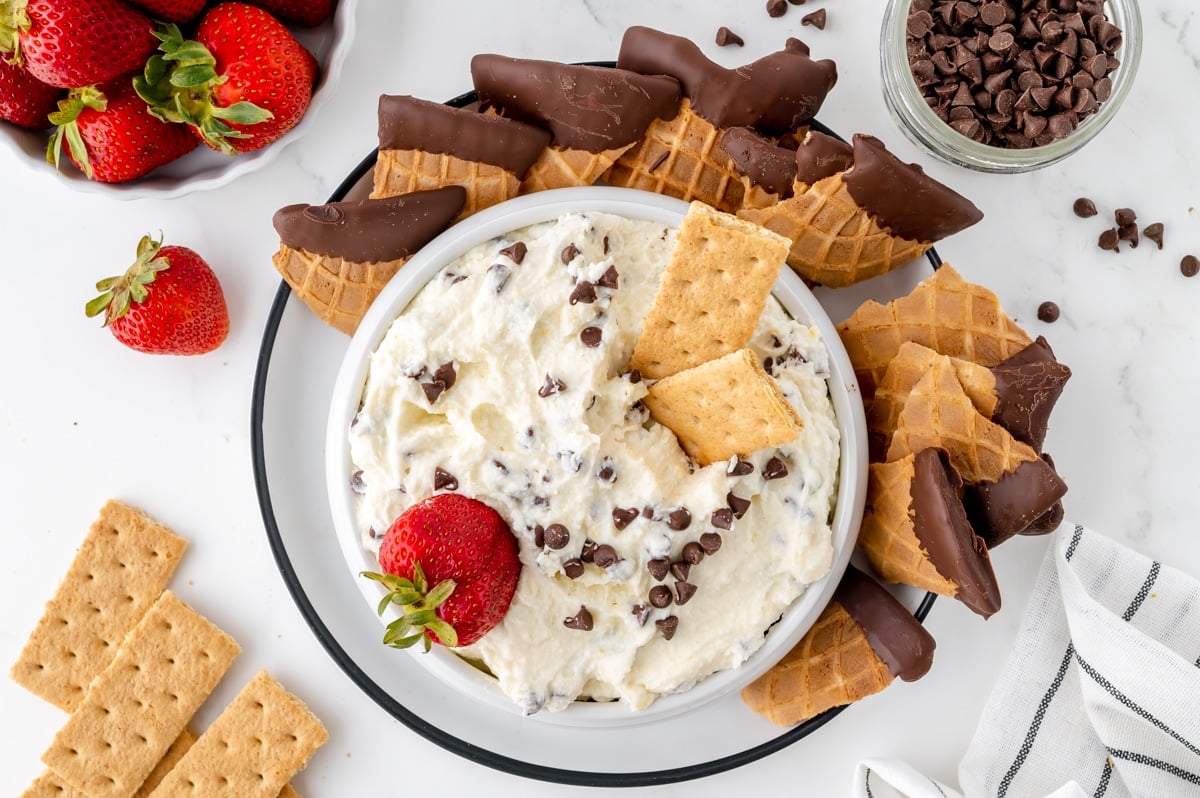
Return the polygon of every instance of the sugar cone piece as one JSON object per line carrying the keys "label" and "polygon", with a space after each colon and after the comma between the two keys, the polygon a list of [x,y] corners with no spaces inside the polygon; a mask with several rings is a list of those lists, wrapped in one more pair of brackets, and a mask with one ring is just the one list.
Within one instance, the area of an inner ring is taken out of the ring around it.
{"label": "sugar cone piece", "polygon": [[866,509],[859,536],[859,543],[876,573],[889,582],[907,584],[960,600],[973,611],[986,618],[1000,610],[1000,593],[985,545],[972,528],[962,501],[962,482],[941,450],[928,449],[890,463],[874,463],[870,465]]}
{"label": "sugar cone piece", "polygon": [[964,480],[970,483],[996,482],[1007,473],[1014,472],[1022,463],[1036,461],[1038,456],[1031,447],[1016,440],[1006,430],[982,416],[963,390],[949,357],[937,356],[925,374],[912,389],[900,413],[887,457],[890,462],[931,447],[942,448],[949,453],[951,461]]}
{"label": "sugar cone piece", "polygon": [[459,218],[463,218],[492,205],[517,196],[521,183],[520,179],[513,173],[494,165],[460,159],[454,156],[420,151],[383,149],[379,151],[374,172],[374,189],[370,197],[375,199],[451,185],[461,185],[466,189],[467,198]]}
{"label": "sugar cone piece", "polygon": [[806,279],[831,287],[843,287],[868,278],[880,275],[921,256],[932,246],[932,242],[917,242],[895,236],[879,226],[872,215],[856,204],[839,173],[808,185],[796,183],[794,196],[765,208],[744,207],[738,215],[787,237],[792,243],[788,258],[788,265]]}
{"label": "sugar cone piece", "polygon": [[356,263],[336,257],[320,255],[282,244],[272,259],[276,268],[302,301],[324,322],[347,334],[352,335],[371,304],[386,284],[409,258],[375,263]]}
{"label": "sugar cone piece", "polygon": [[888,365],[905,341],[914,341],[945,355],[964,359],[988,367],[994,366],[1031,344],[1030,338],[1018,325],[1005,315],[995,294],[979,285],[968,283],[946,263],[920,283],[907,295],[884,305],[868,300],[837,328],[853,365],[864,399],[871,398]]}
{"label": "sugar cone piece", "polygon": [[[911,390],[939,356],[937,352],[914,342],[905,342],[888,365],[871,401],[868,405],[866,415],[872,461],[884,460],[901,410]],[[958,380],[976,408],[986,417],[991,418],[997,402],[995,377],[991,370],[959,358],[951,358]]]}
{"label": "sugar cone piece", "polygon": [[530,167],[518,190],[522,195],[555,188],[593,185],[622,154],[634,146],[635,141],[623,146],[609,149],[596,153],[581,149],[547,147]]}
{"label": "sugar cone piece", "polygon": [[892,672],[873,650],[864,631],[839,602],[831,601],[799,644],[765,674],[742,690],[742,699],[752,709],[776,724],[789,726],[815,716],[831,708],[851,703],[885,689],[894,679]]}
{"label": "sugar cone piece", "polygon": [[692,109],[690,100],[684,99],[676,116],[670,120],[657,119],[650,125],[641,141],[621,156],[604,176],[605,181],[611,185],[642,189],[690,201],[698,200],[730,214],[742,207],[744,187],[728,155],[719,145],[720,131]]}

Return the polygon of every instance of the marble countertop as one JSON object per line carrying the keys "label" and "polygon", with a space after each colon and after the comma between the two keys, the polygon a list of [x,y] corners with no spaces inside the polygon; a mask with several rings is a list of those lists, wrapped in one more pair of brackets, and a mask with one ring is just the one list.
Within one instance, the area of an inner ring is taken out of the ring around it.
{"label": "marble countertop", "polygon": [[[936,161],[904,140],[881,100],[878,47],[883,0],[812,0],[773,20],[760,2],[657,0],[466,0],[360,4],[357,38],[338,91],[311,130],[266,167],[224,188],[168,201],[121,201],[72,191],[45,168],[0,151],[0,204],[8,294],[0,353],[0,505],[5,509],[5,554],[0,560],[0,660],[12,664],[99,507],[111,496],[137,504],[193,542],[172,584],[182,596],[229,630],[245,649],[216,696],[226,700],[261,667],[311,703],[332,736],[296,783],[306,797],[364,794],[380,787],[399,760],[422,763],[403,775],[408,788],[434,787],[436,772],[451,773],[454,793],[485,789],[492,795],[551,796],[587,791],[533,782],[461,760],[412,733],[359,692],[319,647],[283,586],[264,535],[251,472],[249,413],[252,379],[266,316],[279,281],[269,262],[277,244],[269,216],[282,204],[322,201],[374,144],[375,97],[384,92],[442,100],[469,89],[468,59],[481,50],[567,61],[613,59],[625,27],[640,23],[689,36],[727,66],[749,61],[798,36],[810,43],[814,57],[836,58],[841,77],[819,118],[842,134],[869,132],[974,200],[987,215],[982,223],[938,246],[941,254],[969,279],[988,285],[1032,335],[1044,334],[1074,373],[1055,414],[1046,446],[1068,484],[1067,517],[1200,577],[1200,541],[1192,525],[1200,512],[1200,415],[1194,405],[1200,390],[1200,280],[1181,277],[1179,258],[1200,248],[1200,12],[1187,0],[1141,0],[1146,39],[1137,84],[1115,120],[1084,150],[1058,165],[1020,177],[972,174]],[[857,760],[894,755],[949,783],[1020,621],[1047,539],[1017,539],[993,553],[1005,607],[986,623],[952,601],[938,601],[927,624],[939,643],[932,671],[919,683],[898,684],[847,711],[813,736],[747,767],[694,782],[651,789],[665,795],[765,794],[782,783],[799,795],[844,795]],[[125,269],[140,235],[162,229],[167,239],[203,252],[223,282],[233,323],[229,339],[217,352],[198,358],[152,358],[123,349],[82,312],[96,279]],[[5,679],[0,684],[0,794],[17,795],[42,769],[39,758],[64,716]],[[1142,222],[1164,222],[1167,244],[1111,254],[1095,246],[1115,207],[1133,207]],[[721,24],[744,36],[745,48],[717,48],[712,39]],[[1092,197],[1103,216],[1081,221],[1070,210],[1076,196]],[[1036,321],[1036,308],[1047,299],[1059,303],[1062,319],[1051,325]],[[800,27],[804,12],[828,8],[827,30]]]}

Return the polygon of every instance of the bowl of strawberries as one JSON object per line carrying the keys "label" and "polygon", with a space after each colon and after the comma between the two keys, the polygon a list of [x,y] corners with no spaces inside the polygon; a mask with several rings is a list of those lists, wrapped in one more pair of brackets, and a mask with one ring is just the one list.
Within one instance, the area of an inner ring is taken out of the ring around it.
{"label": "bowl of strawberries", "polygon": [[249,0],[245,2],[213,2],[209,0],[1,0],[0,5],[0,143],[34,168],[44,169],[75,188],[124,199],[167,198],[218,187],[267,164],[282,148],[302,135],[334,89],[353,34],[356,0]]}

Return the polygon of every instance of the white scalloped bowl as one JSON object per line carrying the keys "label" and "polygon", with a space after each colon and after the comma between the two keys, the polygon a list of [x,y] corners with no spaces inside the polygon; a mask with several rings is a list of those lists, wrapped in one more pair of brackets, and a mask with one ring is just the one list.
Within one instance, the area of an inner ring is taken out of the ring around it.
{"label": "white scalloped bowl", "polygon": [[[426,283],[447,264],[476,245],[526,226],[573,212],[605,212],[679,227],[687,208],[686,202],[642,191],[609,187],[583,187],[540,192],[493,206],[455,225],[420,250],[385,288],[358,327],[345,356],[335,384],[326,433],[326,482],[335,530],[345,561],[364,598],[363,611],[373,613],[384,593],[380,584],[359,577],[360,572],[378,570],[378,562],[362,545],[354,514],[348,430],[361,401],[371,354],[378,348],[390,325]],[[830,354],[831,374],[828,383],[841,437],[838,493],[832,523],[834,554],[830,573],[808,587],[767,632],[765,643],[739,667],[715,673],[683,692],[661,696],[646,709],[632,710],[622,702],[577,701],[561,712],[538,712],[531,719],[572,726],[611,727],[656,721],[682,713],[741,688],[766,671],[799,641],[828,603],[851,556],[863,513],[868,463],[864,412],[855,375],[833,324],[813,294],[791,270],[784,267],[772,292],[791,316],[817,328]],[[444,683],[499,711],[520,714],[520,708],[501,691],[496,680],[445,648],[436,645],[427,655],[418,648],[395,652],[397,656],[413,656]]]}
{"label": "white scalloped bowl", "polygon": [[29,130],[0,121],[0,147],[10,150],[20,162],[41,172],[47,180],[57,180],[75,190],[126,200],[147,198],[168,199],[194,192],[219,188],[270,163],[283,149],[303,136],[314,124],[322,107],[336,90],[344,62],[353,41],[358,0],[339,0],[331,18],[315,28],[290,28],[295,36],[316,58],[320,67],[320,75],[309,106],[299,123],[281,138],[260,150],[231,157],[215,152],[204,145],[139,179],[125,183],[111,184],[90,180],[67,161],[58,174],[46,161],[47,132]]}

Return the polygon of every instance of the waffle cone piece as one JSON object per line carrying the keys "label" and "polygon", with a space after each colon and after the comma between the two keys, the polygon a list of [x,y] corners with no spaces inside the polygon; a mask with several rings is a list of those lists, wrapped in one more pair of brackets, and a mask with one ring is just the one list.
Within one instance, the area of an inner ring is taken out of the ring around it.
{"label": "waffle cone piece", "polygon": [[905,341],[915,341],[941,354],[970,361],[986,367],[995,366],[1029,345],[1031,341],[1028,335],[1004,313],[995,294],[984,287],[966,282],[949,264],[944,264],[906,295],[885,305],[869,299],[837,328],[854,368],[864,399],[871,399],[889,364]]}
{"label": "waffle cone piece", "polygon": [[835,707],[851,703],[885,689],[898,676],[907,682],[920,678],[930,669],[935,644],[931,636],[900,603],[872,579],[850,565],[830,602],[798,644],[765,674],[743,689],[741,696],[745,704],[778,725],[794,725]]}
{"label": "waffle cone piece", "polygon": [[620,156],[604,176],[604,181],[611,185],[645,190],[689,201],[698,200],[724,212],[734,213],[742,206],[744,186],[728,155],[719,145],[720,131],[693,109],[690,100],[685,98],[681,103],[679,111],[672,120],[656,119],[648,128],[644,137],[633,147]]}
{"label": "waffle cone piece", "polygon": [[1000,609],[999,590],[986,547],[971,527],[961,500],[962,482],[943,450],[927,449],[890,463],[874,463],[870,465],[866,509],[858,540],[872,567],[885,581],[911,585],[941,595],[957,598],[985,619]]}
{"label": "waffle cone piece", "polygon": [[298,297],[324,322],[349,335],[353,335],[366,311],[388,282],[409,258],[373,263],[356,263],[342,258],[316,254],[302,249],[296,250],[282,244],[272,259],[273,264]]}
{"label": "waffle cone piece", "polygon": [[747,202],[737,215],[761,225],[790,239],[792,243],[787,264],[807,280],[831,287],[843,287],[865,279],[883,274],[926,253],[932,245],[933,241],[917,242],[896,236],[883,229],[869,212],[857,205],[840,173],[808,185],[797,183],[792,197],[764,207],[750,207]]}
{"label": "waffle cone piece", "polygon": [[625,145],[594,153],[583,149],[547,147],[529,169],[524,180],[519,184],[519,194],[525,194],[556,188],[592,185],[610,168],[621,155],[634,146],[636,141]]}
{"label": "waffle cone piece", "polygon": [[466,189],[466,198],[460,218],[464,218],[483,209],[518,195],[522,181],[513,173],[492,164],[463,160],[452,155],[425,152],[420,150],[379,150],[374,173],[374,187],[370,198],[374,199],[398,196],[416,191],[458,185]]}

